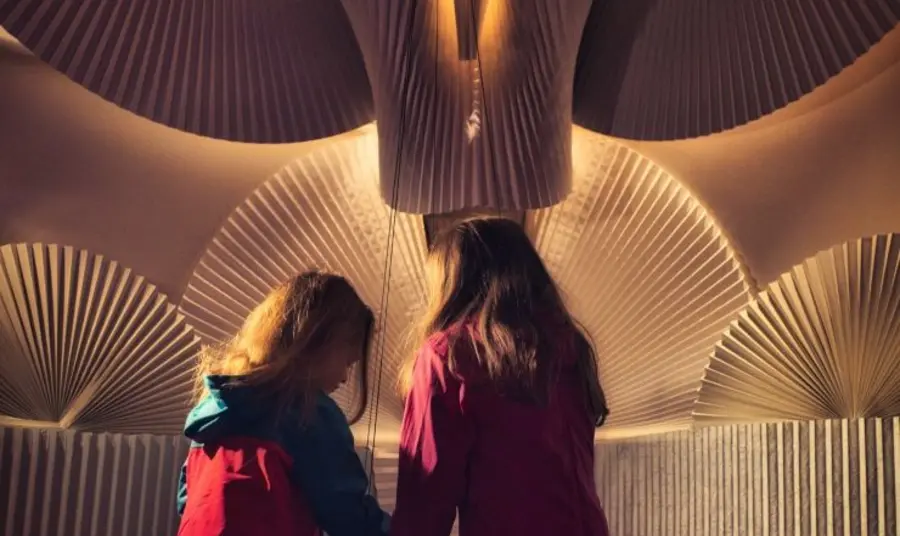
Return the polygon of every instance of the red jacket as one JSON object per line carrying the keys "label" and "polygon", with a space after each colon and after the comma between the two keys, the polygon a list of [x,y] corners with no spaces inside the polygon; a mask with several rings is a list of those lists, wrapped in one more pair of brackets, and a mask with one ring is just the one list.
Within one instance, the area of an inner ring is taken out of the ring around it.
{"label": "red jacket", "polygon": [[256,386],[233,385],[234,378],[210,375],[204,379],[210,394],[189,412],[184,433],[193,441],[179,480],[178,510],[182,517],[178,536],[321,536],[324,531],[330,536],[388,536],[390,517],[381,510],[376,499],[368,493],[370,480],[354,448],[353,438],[345,416],[335,402],[322,392],[317,395],[311,421],[304,423],[300,406],[283,412],[276,412]]}
{"label": "red jacket", "polygon": [[461,364],[456,370],[476,370],[470,364],[474,362],[472,327],[458,328],[433,336],[420,351],[414,371],[414,386],[406,401],[401,436],[397,500],[392,522],[392,536],[448,536],[459,509],[459,536],[607,536],[608,527],[594,484],[594,427],[574,370],[573,329],[562,326],[546,328],[558,340],[557,351],[561,372],[546,407],[523,404],[504,397],[478,373],[452,372],[447,367],[448,344],[455,340],[454,356]]}

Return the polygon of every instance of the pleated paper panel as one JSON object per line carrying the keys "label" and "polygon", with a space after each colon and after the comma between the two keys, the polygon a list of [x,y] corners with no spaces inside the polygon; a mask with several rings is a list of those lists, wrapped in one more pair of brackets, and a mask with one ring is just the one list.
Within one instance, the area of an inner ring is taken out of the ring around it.
{"label": "pleated paper panel", "polygon": [[32,421],[42,421],[76,429],[146,433],[177,433],[181,428],[190,397],[191,367],[200,342],[174,306],[148,282],[115,262],[90,253],[56,245],[22,244],[0,247],[0,415]]}
{"label": "pleated paper panel", "polygon": [[828,420],[705,427],[701,430],[678,432],[625,440],[600,442],[596,448],[596,486],[614,535],[679,536],[894,536],[900,519],[900,419]]}
{"label": "pleated paper panel", "polygon": [[537,247],[566,296],[574,316],[583,323],[597,343],[601,378],[612,412],[604,431],[621,433],[634,429],[687,424],[709,353],[728,324],[749,301],[748,282],[733,250],[709,214],[677,181],[645,158],[614,141],[577,129],[575,153],[584,168],[576,171],[574,190],[563,204],[534,213],[528,226]]}
{"label": "pleated paper panel", "polygon": [[165,436],[80,433],[72,431],[8,428],[0,428],[0,533],[4,536],[174,536],[177,530],[176,493],[178,475],[190,444],[183,437]]}
{"label": "pleated paper panel", "polygon": [[648,140],[684,139],[715,133],[754,121],[804,96],[855,61],[900,21],[900,0],[608,0],[595,2],[585,28],[576,77],[574,119],[578,125],[617,137]]}
{"label": "pleated paper panel", "polygon": [[343,9],[337,1],[313,0],[0,0],[0,24],[44,61],[94,93],[138,115],[187,132],[235,141],[273,143],[311,140],[347,131],[373,120],[372,97],[362,58]]}
{"label": "pleated paper panel", "polygon": [[[179,520],[176,510],[177,482],[181,466],[186,457],[190,441],[182,436],[162,436],[80,433],[72,431],[0,427],[0,536],[176,536]],[[358,448],[357,452],[367,472],[371,471],[371,449]]]}
{"label": "pleated paper panel", "polygon": [[481,207],[518,210],[549,206],[565,197],[571,185],[571,102],[573,75],[580,33],[590,5],[588,0],[514,2],[510,0],[473,0],[405,2],[376,0],[342,0],[362,49],[373,88],[377,113],[383,197],[395,208],[403,212],[438,213]]}
{"label": "pleated paper panel", "polygon": [[[385,322],[372,345],[370,386],[377,382],[381,356],[385,359],[379,410],[384,414],[385,424],[399,422],[403,407],[395,393],[396,369],[408,350],[406,329],[424,302],[424,275],[425,235],[421,217],[393,213],[380,198],[378,186],[377,141],[374,131],[353,140],[340,141],[293,162],[258,188],[229,218],[209,246],[195,270],[180,307],[205,343],[221,342],[234,335],[251,309],[275,286],[302,271],[318,268],[347,276],[363,298]],[[334,395],[346,410],[357,395],[353,381]],[[385,285],[386,266],[390,272],[389,283]]]}
{"label": "pleated paper panel", "polygon": [[700,422],[727,422],[790,419],[884,417],[900,414],[900,235],[892,234],[859,239],[820,253],[797,266],[770,285],[730,326],[717,346],[705,374],[694,414]]}

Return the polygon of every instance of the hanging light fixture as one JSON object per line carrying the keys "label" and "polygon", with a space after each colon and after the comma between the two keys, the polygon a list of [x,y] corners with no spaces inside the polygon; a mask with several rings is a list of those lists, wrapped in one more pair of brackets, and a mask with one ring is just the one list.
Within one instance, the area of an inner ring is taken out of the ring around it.
{"label": "hanging light fixture", "polygon": [[465,129],[467,137],[471,144],[481,131],[482,117],[482,90],[478,43],[478,37],[484,18],[485,10],[488,0],[454,0],[458,52],[460,61],[466,62],[471,72],[472,94],[472,104],[471,111],[465,122]]}
{"label": "hanging light fixture", "polygon": [[537,0],[525,3],[511,0],[421,0],[417,2],[386,2],[382,0],[342,0],[363,54],[374,94],[379,141],[379,163],[383,198],[396,210],[414,213],[444,213],[471,209],[524,210],[550,206],[565,198],[571,188],[571,97],[577,51],[591,2],[587,0]]}

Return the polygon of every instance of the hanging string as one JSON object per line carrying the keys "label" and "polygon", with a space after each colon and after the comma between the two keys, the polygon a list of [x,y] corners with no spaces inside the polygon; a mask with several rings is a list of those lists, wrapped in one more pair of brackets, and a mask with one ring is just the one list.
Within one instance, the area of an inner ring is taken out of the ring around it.
{"label": "hanging string", "polygon": [[373,394],[373,402],[371,406],[366,439],[367,456],[371,456],[372,462],[369,466],[369,486],[371,491],[374,485],[375,473],[374,457],[384,365],[388,316],[389,294],[398,212],[395,208],[399,199],[399,183],[403,153],[405,147],[407,122],[406,117],[409,88],[411,81],[411,63],[412,37],[418,2],[409,8],[409,15],[407,23],[400,93],[403,104],[400,111],[398,134],[398,146],[392,182],[391,199],[389,207],[389,218],[381,301],[379,310],[380,342],[377,353],[378,365]]}

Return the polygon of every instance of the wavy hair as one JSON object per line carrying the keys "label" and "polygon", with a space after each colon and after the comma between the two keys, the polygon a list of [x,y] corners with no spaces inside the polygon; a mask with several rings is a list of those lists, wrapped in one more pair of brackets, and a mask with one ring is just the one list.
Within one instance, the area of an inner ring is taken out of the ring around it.
{"label": "wavy hair", "polygon": [[223,345],[204,348],[200,355],[195,377],[195,400],[208,395],[202,379],[207,375],[233,376],[236,384],[260,386],[260,391],[273,398],[281,410],[299,404],[307,417],[320,386],[318,373],[332,353],[321,351],[336,341],[346,342],[360,350],[357,363],[360,398],[358,406],[348,418],[351,423],[358,421],[365,412],[368,396],[368,347],[374,325],[374,315],[347,280],[337,275],[311,271],[296,276],[275,288],[248,316],[236,336]]}

